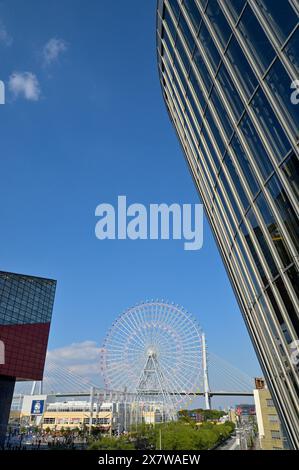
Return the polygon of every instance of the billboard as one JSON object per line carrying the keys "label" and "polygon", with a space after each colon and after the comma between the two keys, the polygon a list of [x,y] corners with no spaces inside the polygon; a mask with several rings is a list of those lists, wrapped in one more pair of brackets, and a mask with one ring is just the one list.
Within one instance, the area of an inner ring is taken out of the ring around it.
{"label": "billboard", "polygon": [[31,415],[39,415],[43,414],[44,408],[44,400],[34,400],[32,401],[31,410]]}

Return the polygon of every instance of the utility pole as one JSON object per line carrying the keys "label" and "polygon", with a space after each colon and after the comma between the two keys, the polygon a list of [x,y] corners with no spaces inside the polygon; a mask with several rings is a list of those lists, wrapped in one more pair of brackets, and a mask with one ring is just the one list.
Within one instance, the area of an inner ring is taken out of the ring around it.
{"label": "utility pole", "polygon": [[202,361],[203,371],[204,387],[204,391],[205,405],[207,410],[211,410],[211,399],[209,383],[208,378],[207,356],[206,342],[205,335],[206,334],[202,333],[202,352],[203,356]]}

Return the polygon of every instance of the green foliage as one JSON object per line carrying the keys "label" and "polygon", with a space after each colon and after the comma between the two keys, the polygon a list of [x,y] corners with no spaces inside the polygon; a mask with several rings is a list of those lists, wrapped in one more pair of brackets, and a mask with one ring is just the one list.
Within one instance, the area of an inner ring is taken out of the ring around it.
{"label": "green foliage", "polygon": [[134,450],[135,448],[134,444],[130,442],[129,441],[126,437],[120,436],[122,437],[110,437],[104,436],[106,437],[103,437],[99,440],[94,442],[89,446],[89,450]]}

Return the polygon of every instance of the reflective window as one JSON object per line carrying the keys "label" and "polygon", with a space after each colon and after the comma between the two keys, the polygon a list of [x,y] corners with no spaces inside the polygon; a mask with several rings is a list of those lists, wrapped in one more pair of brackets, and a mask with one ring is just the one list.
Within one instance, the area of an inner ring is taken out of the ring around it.
{"label": "reflective window", "polygon": [[260,0],[256,0],[256,2],[260,8],[260,10],[275,35],[280,43],[284,43],[286,39],[289,35],[297,23],[297,16],[294,9],[292,7],[290,1],[286,1]]}
{"label": "reflective window", "polygon": [[240,238],[240,234],[238,233],[236,237],[235,242],[238,246],[241,252],[246,266],[249,273],[250,278],[253,283],[255,287],[256,292],[259,293],[261,289],[260,288],[258,284],[258,282],[253,270],[250,262]]}
{"label": "reflective window", "polygon": [[264,257],[271,272],[273,277],[275,277],[278,273],[278,269],[270,251],[269,248],[268,244],[264,236],[259,223],[256,218],[253,212],[252,208],[248,211],[247,216],[247,218],[250,222],[253,230],[257,239]]}
{"label": "reflective window", "polygon": [[[168,34],[165,33],[166,31],[164,28],[163,32],[166,34],[163,34],[163,40],[165,41],[167,49],[170,57],[173,58],[174,52],[172,45],[170,42],[168,35]],[[164,53],[164,48],[163,51],[163,57],[169,66],[170,61],[169,63],[168,54],[166,53]],[[170,69],[171,71],[171,66]]]}
{"label": "reflective window", "polygon": [[190,62],[183,46],[181,40],[177,37],[175,46],[182,61],[184,65],[186,71],[188,72],[190,64]]}
{"label": "reflective window", "polygon": [[230,156],[227,154],[224,159],[224,163],[230,176],[232,182],[235,188],[236,193],[237,193],[242,205],[245,210],[249,207],[249,202],[244,190],[238,174],[234,164]]}
{"label": "reflective window", "polygon": [[198,0],[202,7],[205,8],[206,5],[208,0]]}
{"label": "reflective window", "polygon": [[259,167],[264,178],[266,179],[270,174],[273,170],[273,167],[268,156],[258,135],[247,113],[242,119],[240,123],[240,127],[244,135],[246,142],[249,146],[256,162]]}
{"label": "reflective window", "polygon": [[210,75],[203,60],[202,56],[198,48],[196,46],[193,56],[193,60],[196,65],[198,72],[202,79],[205,85],[207,92],[209,92],[211,88],[212,84],[211,76]]}
{"label": "reflective window", "polygon": [[211,155],[215,164],[217,171],[219,170],[220,166],[220,164],[218,156],[215,150],[214,144],[213,146],[210,139],[210,138],[208,135],[206,128],[203,125],[202,130],[202,134],[204,138],[209,149]]}
{"label": "reflective window", "polygon": [[299,201],[299,162],[298,158],[293,151],[281,167],[283,172],[287,178],[289,183],[298,199]]}
{"label": "reflective window", "polygon": [[[216,190],[216,194],[217,192],[219,196],[222,203],[223,209],[225,213],[226,217],[227,216],[232,229],[232,232],[235,233],[237,228],[233,220],[232,215],[224,199],[220,186],[218,186]],[[220,206],[219,203],[218,205]]]}
{"label": "reflective window", "polygon": [[217,1],[218,0],[209,0],[208,5],[206,9],[206,13],[219,40],[223,48],[225,47],[231,34],[231,29]]}
{"label": "reflective window", "polygon": [[286,246],[284,238],[271,210],[270,209],[262,192],[255,201],[260,211],[267,228],[284,266],[285,267],[291,264],[291,258],[288,250]]}
{"label": "reflective window", "polygon": [[165,9],[164,17],[164,21],[165,21],[167,25],[171,35],[173,39],[174,41],[176,37],[176,29],[174,25],[170,15],[167,9]]}
{"label": "reflective window", "polygon": [[206,110],[205,116],[211,130],[211,132],[216,142],[221,153],[222,154],[224,154],[225,148],[225,146],[221,136],[218,128],[215,123],[210,111],[208,107]]}
{"label": "reflective window", "polygon": [[219,175],[219,179],[222,183],[224,187],[224,189],[227,195],[226,197],[229,201],[233,209],[233,211],[237,220],[240,222],[241,218],[241,213],[237,205],[235,197],[233,195],[227,180],[222,170],[221,171]]}
{"label": "reflective window", "polygon": [[293,304],[288,294],[285,286],[282,279],[280,277],[275,283],[285,306],[287,312],[290,318],[295,331],[296,331],[297,335],[299,335],[299,320],[298,315],[297,315]]}
{"label": "reflective window", "polygon": [[215,184],[216,182],[216,178],[215,173],[212,168],[211,164],[210,159],[208,156],[206,151],[203,145],[200,145],[200,151],[202,152],[203,156],[203,157],[201,155],[201,159],[203,158],[204,162],[205,162],[207,167],[208,167],[208,172],[205,168],[205,173],[209,173],[211,175],[213,183]]}
{"label": "reflective window", "polygon": [[246,0],[223,0],[223,2],[225,5],[229,10],[233,17],[235,21],[237,20],[246,2]]}
{"label": "reflective window", "polygon": [[292,103],[290,98],[291,94],[291,83],[292,81],[281,63],[278,59],[277,59],[273,66],[272,66],[265,79],[269,86],[277,102],[281,112],[284,118],[289,125],[294,136],[297,140],[299,137],[299,106]]}
{"label": "reflective window", "polygon": [[204,109],[206,102],[204,97],[202,91],[201,87],[198,81],[192,68],[191,66],[190,71],[190,73],[189,78],[200,105],[202,109]]}
{"label": "reflective window", "polygon": [[234,151],[240,165],[242,169],[243,173],[253,195],[254,195],[258,192],[259,188],[258,184],[254,175],[251,165],[238,137],[235,135],[232,140],[230,145]]}
{"label": "reflective window", "polygon": [[258,83],[256,78],[244,54],[235,37],[233,37],[230,43],[226,53],[232,67],[237,76],[241,86],[248,98],[252,95]]}
{"label": "reflective window", "polygon": [[176,17],[178,19],[180,12],[180,8],[178,2],[178,0],[168,0],[168,2],[172,10],[172,11]]}
{"label": "reflective window", "polygon": [[[281,327],[281,329],[284,335],[287,342],[288,343],[292,342],[291,336],[285,324],[280,307],[278,305],[271,288],[269,287],[266,291],[266,293],[269,299],[275,313],[277,319]],[[278,336],[276,339],[279,340]]]}
{"label": "reflective window", "polygon": [[[215,173],[212,168],[211,164],[210,159],[208,156],[206,151],[203,145],[200,145],[200,151],[202,152],[204,161],[205,161],[207,168],[208,166],[208,171],[210,174],[212,178],[213,183],[215,184],[216,182],[216,178]],[[207,170],[204,171],[207,173]]]}
{"label": "reflective window", "polygon": [[232,81],[230,77],[224,64],[222,64],[219,69],[217,76],[217,80],[220,82],[221,88],[225,94],[228,101],[235,116],[236,120],[238,120],[244,109],[244,107],[238,92],[234,86]]}
{"label": "reflective window", "polygon": [[179,76],[180,80],[181,83],[185,91],[186,91],[188,87],[187,82],[182,69],[180,65],[179,64],[177,59],[175,59],[174,65],[177,72]]}
{"label": "reflective window", "polygon": [[221,122],[228,139],[229,139],[233,131],[232,125],[227,112],[221,100],[215,87],[214,87],[211,94],[210,98],[215,108],[217,114],[220,119]]}
{"label": "reflective window", "polygon": [[264,72],[267,67],[268,67],[275,56],[275,52],[270,43],[266,35],[256,17],[248,4],[244,11],[238,24],[238,28],[242,35],[251,53],[253,59],[256,63],[260,70],[260,71]]}
{"label": "reflective window", "polygon": [[285,224],[290,236],[298,252],[299,248],[299,243],[298,236],[299,230],[298,219],[295,212],[292,207],[286,194],[284,189],[282,188],[281,184],[276,175],[273,175],[269,181],[267,185],[271,195],[273,198],[281,217]]}
{"label": "reflective window", "polygon": [[295,266],[292,266],[292,267],[288,269],[287,274],[289,279],[296,294],[298,299],[299,299],[299,273]]}
{"label": "reflective window", "polygon": [[[202,121],[198,108],[195,102],[192,94],[190,90],[188,89],[187,93],[187,97],[189,101],[193,112],[195,116],[195,119],[199,127],[200,128]],[[199,141],[199,136],[198,139]]]}
{"label": "reflective window", "polygon": [[195,44],[192,34],[185,19],[183,15],[181,15],[180,18],[179,23],[179,27],[182,32],[185,39],[187,43],[190,53],[192,54]]}
{"label": "reflective window", "polygon": [[297,28],[297,29],[289,41],[284,49],[284,53],[285,52],[297,73],[299,74],[299,28]]}
{"label": "reflective window", "polygon": [[244,221],[243,221],[240,227],[241,231],[242,232],[250,251],[256,267],[260,275],[263,285],[266,286],[268,285],[268,280],[265,273],[253,244]]}
{"label": "reflective window", "polygon": [[212,39],[204,23],[202,23],[199,32],[199,40],[202,45],[209,60],[214,70],[215,72],[220,62],[220,56]]}
{"label": "reflective window", "polygon": [[267,137],[267,141],[271,147],[273,152],[278,160],[279,162],[287,154],[291,147],[290,143],[286,136],[284,131],[281,126],[268,101],[265,96],[264,92],[260,88],[255,95],[251,103],[251,106],[254,110],[257,117]]}
{"label": "reflective window", "polygon": [[187,11],[188,11],[188,15],[191,20],[196,31],[197,32],[199,28],[201,20],[201,15],[195,3],[195,0],[184,0],[184,5]]}

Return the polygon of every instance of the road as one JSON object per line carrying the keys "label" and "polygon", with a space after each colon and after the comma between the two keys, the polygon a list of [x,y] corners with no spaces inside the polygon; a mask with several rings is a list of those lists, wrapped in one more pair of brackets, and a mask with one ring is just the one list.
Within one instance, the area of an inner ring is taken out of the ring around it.
{"label": "road", "polygon": [[216,448],[216,450],[240,450],[239,443],[236,436],[232,436],[223,444]]}

